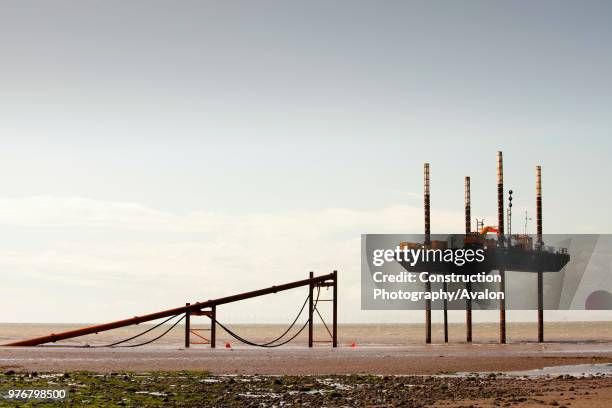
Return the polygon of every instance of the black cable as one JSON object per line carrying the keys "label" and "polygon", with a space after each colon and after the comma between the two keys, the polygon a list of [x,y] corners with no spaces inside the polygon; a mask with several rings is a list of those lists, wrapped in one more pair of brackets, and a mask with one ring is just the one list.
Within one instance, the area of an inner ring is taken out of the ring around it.
{"label": "black cable", "polygon": [[146,345],[158,340],[164,336],[168,333],[179,323],[185,318],[185,315],[184,315],[179,319],[167,330],[163,333],[157,337],[146,342],[131,345],[117,346],[120,347],[126,347],[124,348],[132,347],[136,347]]}
{"label": "black cable", "polygon": [[317,314],[321,320],[325,328],[332,339],[333,339],[333,336],[330,330],[325,321],[320,313],[316,307],[315,310]]}
{"label": "black cable", "polygon": [[281,339],[294,327],[302,313],[309,300],[310,296],[307,296],[304,302],[297,315],[293,321],[285,331],[279,336],[275,339],[265,343],[262,344],[266,346],[274,343],[280,340]]}
{"label": "black cable", "polygon": [[[268,348],[272,348],[281,346],[288,343],[293,340],[305,329],[311,319],[309,318],[299,330],[291,337],[283,342],[276,344],[271,344],[271,342],[260,344],[252,342],[240,336],[229,329],[215,319],[213,319],[213,323],[217,323],[222,328],[229,334],[237,340],[251,346]],[[320,293],[320,287],[318,287],[317,296],[315,300],[313,308],[316,310],[316,306],[318,302]],[[283,335],[284,336],[291,328],[295,323],[301,314],[303,310],[304,306],[303,306],[298,316],[292,325]],[[308,296],[304,305],[308,302],[310,296]]]}
{"label": "black cable", "polygon": [[[263,344],[256,344],[244,339],[230,331],[223,325],[217,322],[220,326],[238,340],[255,346],[264,347],[277,347],[286,344],[296,338],[304,329],[308,323],[309,319],[300,330],[293,336],[284,342],[274,345],[270,345],[283,337],[284,337],[295,324],[299,318],[310,297],[309,295],[306,299],[294,321],[284,333],[276,339]],[[136,347],[146,345],[158,340],[168,333],[185,318],[184,313],[170,328],[157,337],[148,341],[142,343],[130,345],[118,346],[119,347]],[[127,339],[103,347],[113,347],[143,335],[160,326],[170,320],[178,316],[179,315],[174,315],[144,332]],[[314,307],[316,310],[316,305],[318,302],[320,292],[320,288],[318,288],[317,297]],[[213,318],[213,322],[217,321]]]}
{"label": "black cable", "polygon": [[248,345],[255,346],[255,347],[272,348],[278,347],[288,343],[294,339],[307,327],[308,321],[305,322],[305,323],[296,334],[291,337],[283,342],[276,344],[271,345],[269,344],[261,344],[255,343],[241,337],[226,327],[222,324],[218,322],[217,323],[221,327],[231,336],[237,340]]}
{"label": "black cable", "polygon": [[178,314],[173,316],[172,316],[154,326],[150,328],[145,331],[131,337],[117,342],[106,345],[98,346],[91,346],[96,348],[113,347],[126,342],[134,339],[146,334],[178,316]]}
{"label": "black cable", "polygon": [[[310,318],[303,325],[293,336],[283,342],[277,344],[273,344],[287,335],[290,330],[294,327],[297,322],[310,298],[309,294],[304,302],[293,322],[289,326],[279,337],[265,343],[260,344],[252,342],[240,336],[229,329],[215,319],[211,317],[211,320],[225,330],[229,334],[237,340],[251,346],[271,348],[281,346],[288,343],[293,340],[305,329],[309,322]],[[142,343],[130,345],[118,346],[120,344],[127,342],[150,332],[178,316],[177,314],[140,333],[129,338],[113,343],[107,345],[95,346],[85,345],[87,346],[73,346],[83,348],[99,348],[126,347],[136,347],[146,345],[158,340],[168,333],[185,318],[185,314],[178,320],[167,330],[157,337],[148,341]],[[316,307],[318,303],[320,294],[320,287],[317,287],[317,296],[314,303],[313,309],[320,315]]]}
{"label": "black cable", "polygon": [[[270,345],[279,340],[287,334],[295,324],[299,318],[305,306],[308,302],[310,296],[307,297],[298,314],[292,323],[286,331],[280,336],[276,339],[262,344],[255,343],[248,340],[240,336],[236,333],[232,331],[225,326],[221,322],[216,321],[225,331],[237,340],[242,342],[246,344],[258,347],[277,347],[281,345],[285,344],[294,339],[298,334],[302,332],[305,327],[308,323],[308,319],[306,322],[296,335],[292,336],[289,340],[277,345]],[[317,302],[319,297],[317,293]]]}
{"label": "black cable", "polygon": [[40,347],[58,347],[81,348],[110,348],[134,339],[146,334],[155,329],[159,327],[165,323],[180,315],[176,315],[172,316],[150,328],[138,334],[126,339],[113,343],[105,345],[99,345],[95,346],[89,345],[43,345]]}

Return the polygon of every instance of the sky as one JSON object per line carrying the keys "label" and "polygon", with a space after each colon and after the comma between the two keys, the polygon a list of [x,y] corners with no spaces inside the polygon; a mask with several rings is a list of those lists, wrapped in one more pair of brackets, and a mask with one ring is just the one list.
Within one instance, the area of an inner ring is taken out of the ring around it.
{"label": "sky", "polygon": [[[433,232],[462,231],[463,176],[472,177],[472,215],[496,222],[495,152],[504,151],[506,187],[514,189],[515,228],[523,228],[524,211],[534,214],[534,166],[542,165],[545,233],[612,233],[610,180],[612,143],[612,4],[606,1],[420,2],[398,1],[226,1],[6,1],[0,4],[0,274],[1,322],[98,322],[305,278],[310,270],[323,274],[337,268],[340,274],[340,317],[343,322],[419,320],[406,312],[363,312],[359,305],[359,245],[361,233],[409,233],[422,231],[422,165],[431,162]],[[296,293],[225,308],[227,322],[283,322],[294,315]]]}

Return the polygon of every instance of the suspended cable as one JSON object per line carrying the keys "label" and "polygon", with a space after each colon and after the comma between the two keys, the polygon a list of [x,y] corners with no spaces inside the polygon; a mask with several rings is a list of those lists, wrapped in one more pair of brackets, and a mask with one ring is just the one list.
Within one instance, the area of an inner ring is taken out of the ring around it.
{"label": "suspended cable", "polygon": [[316,307],[315,310],[324,326],[326,330],[329,334],[332,339],[333,339],[333,337],[332,333],[327,325],[325,321],[320,313]]}
{"label": "suspended cable", "polygon": [[[74,346],[72,347],[89,348],[138,347],[152,343],[163,337],[178,325],[186,316],[185,314],[176,314],[164,320],[152,327],[140,333],[125,339],[106,345],[92,346],[88,345],[84,346]],[[296,338],[307,326],[310,321],[310,317],[297,332],[289,338],[282,342],[276,343],[288,334],[298,321],[310,299],[310,294],[305,300],[295,318],[289,326],[281,335],[274,339],[264,343],[257,343],[247,340],[231,330],[224,325],[215,318],[211,317],[213,324],[217,324],[231,336],[237,340],[248,345],[257,347],[272,348],[281,346],[290,342]],[[158,336],[152,339],[142,343],[125,345],[120,345],[142,336],[152,331],[180,315],[182,315],[180,319],[173,323],[171,327]],[[313,308],[317,313],[321,319],[327,331],[331,334],[317,307],[321,290],[320,286],[317,286],[317,293]]]}
{"label": "suspended cable", "polygon": [[167,334],[180,322],[185,318],[185,315],[184,315],[179,319],[168,329],[163,333],[157,337],[146,342],[141,343],[137,344],[129,345],[117,346],[120,347],[126,347],[124,348],[132,347],[136,347],[146,345],[158,340]]}
{"label": "suspended cable", "polygon": [[[285,331],[285,333],[275,340],[271,342],[263,343],[255,343],[244,338],[240,336],[215,319],[213,319],[213,324],[216,323],[235,339],[245,344],[257,347],[272,348],[281,346],[288,343],[296,338],[307,326],[310,321],[310,318],[306,321],[302,327],[292,336],[288,339],[280,343],[274,344],[270,344],[278,340],[288,333],[289,331],[297,321],[310,297],[308,296],[298,315],[288,330]],[[315,309],[319,299],[320,291],[320,287],[317,287],[317,296],[315,300],[313,308]]]}
{"label": "suspended cable", "polygon": [[107,347],[113,347],[137,338],[145,334],[146,334],[178,316],[178,314],[168,318],[154,326],[140,333],[129,338],[106,345],[98,346],[93,346],[96,347],[100,348]]}

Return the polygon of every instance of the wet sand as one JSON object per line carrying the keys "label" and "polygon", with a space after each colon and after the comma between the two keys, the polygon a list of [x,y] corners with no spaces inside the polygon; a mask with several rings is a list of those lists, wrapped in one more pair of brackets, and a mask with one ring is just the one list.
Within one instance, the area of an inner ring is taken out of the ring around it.
{"label": "wet sand", "polygon": [[396,347],[341,347],[335,350],[320,346],[311,350],[303,347],[271,349],[237,348],[233,349],[183,348],[170,349],[153,347],[133,348],[94,349],[56,347],[16,348],[0,347],[0,369],[20,371],[85,371],[101,372],[124,371],[162,371],[201,370],[216,374],[252,374],[291,375],[352,374],[418,375],[457,372],[510,371],[525,370],[560,365],[599,363],[612,363],[612,343],[584,344],[573,344],[447,345]]}
{"label": "wet sand", "polygon": [[[514,371],[562,365],[612,362],[611,323],[555,323],[547,325],[547,343],[541,344],[529,341],[535,324],[509,324],[509,344],[503,345],[495,343],[497,325],[474,325],[474,344],[467,344],[451,336],[451,343],[426,345],[422,343],[422,325],[354,325],[340,326],[340,347],[332,349],[329,343],[317,343],[313,349],[307,349],[305,336],[298,337],[295,342],[279,348],[267,349],[242,346],[221,332],[215,349],[210,349],[208,345],[193,345],[188,349],[184,349],[184,333],[178,328],[168,336],[148,346],[129,348],[85,348],[72,346],[101,345],[128,337],[147,328],[143,325],[59,343],[55,345],[30,348],[0,347],[0,369],[20,371],[73,371],[86,370],[95,372],[204,370],[214,374],[270,374],[274,375],[347,374],[418,375],[451,372]],[[61,328],[44,325],[2,325],[0,333],[0,341],[11,341],[21,338],[24,330],[29,335],[42,335]],[[261,343],[279,332],[280,326],[236,326],[240,333]],[[316,339],[325,339],[323,327],[316,327]],[[451,327],[451,334],[462,327]],[[434,335],[439,331],[440,326],[434,326]],[[355,341],[356,348],[349,347]],[[230,342],[231,348],[223,347]]]}
{"label": "wet sand", "polygon": [[[403,346],[424,344],[424,324],[340,324],[339,329],[339,344],[345,346],[354,342],[360,346]],[[548,342],[588,342],[597,341],[612,342],[612,322],[547,322],[545,326],[545,337]],[[41,336],[86,326],[88,324],[14,324],[0,323],[0,345],[12,341]],[[96,345],[106,344],[132,336],[146,329],[152,325],[142,324],[86,336],[64,341],[57,344],[83,345],[87,344]],[[280,324],[251,325],[235,324],[228,326],[243,337],[259,342],[263,342],[274,338],[285,330],[288,326]],[[535,323],[512,323],[507,324],[507,334],[508,342],[532,342],[537,339],[537,327]],[[473,328],[473,343],[496,343],[498,339],[498,323],[474,323]],[[184,327],[180,325],[153,345],[175,347],[184,344]],[[465,328],[463,324],[452,323],[449,327],[450,343],[460,343],[465,341]],[[201,334],[208,338],[210,326],[208,319],[204,317],[192,317],[192,328],[202,329]],[[443,338],[442,324],[432,324],[433,343],[440,343]],[[329,336],[323,326],[315,325],[315,340],[329,340]],[[227,342],[237,345],[235,341],[222,330],[217,329],[217,339],[220,344]],[[306,346],[306,333],[304,332],[289,344],[295,346]],[[145,340],[155,337],[157,332],[166,330],[162,327],[144,337]]]}
{"label": "wet sand", "polygon": [[[85,345],[103,345],[132,335],[146,329],[144,325],[47,346],[30,348],[0,347],[0,387],[67,386],[71,393],[71,405],[138,406],[349,406],[378,407],[398,406],[413,407],[533,407],[537,406],[582,407],[612,407],[612,323],[554,323],[546,325],[548,342],[541,344],[534,342],[535,324],[509,324],[509,345],[496,344],[497,326],[493,324],[474,325],[474,344],[463,343],[461,325],[451,325],[451,344],[422,344],[423,325],[352,325],[340,327],[340,347],[332,349],[328,343],[318,343],[314,349],[307,349],[305,336],[299,336],[295,343],[275,349],[263,349],[240,345],[220,332],[217,350],[205,345],[193,345],[188,349],[183,348],[184,332],[178,329],[152,345],[134,348],[111,348],[81,347]],[[22,339],[24,332],[33,337],[72,327],[43,325],[0,325],[0,342]],[[274,325],[260,326],[250,325],[233,327],[246,337],[259,342],[272,338],[283,327]],[[325,339],[324,327],[316,327],[316,339]],[[434,341],[439,341],[442,327],[434,325]],[[555,367],[541,371],[521,371]],[[228,341],[232,348],[223,347]]]}

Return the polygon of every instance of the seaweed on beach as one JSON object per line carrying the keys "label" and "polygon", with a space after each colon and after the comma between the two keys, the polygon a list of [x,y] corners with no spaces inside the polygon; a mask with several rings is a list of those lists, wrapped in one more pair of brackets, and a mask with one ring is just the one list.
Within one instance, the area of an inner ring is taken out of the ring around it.
{"label": "seaweed on beach", "polygon": [[475,401],[485,402],[490,405],[504,405],[528,402],[533,405],[558,403],[565,398],[569,400],[599,387],[612,387],[612,378],[595,376],[579,378],[567,376],[560,376],[553,378],[510,378],[497,375],[435,376],[378,376],[374,375],[266,376],[255,375],[213,376],[206,372],[156,372],[146,373],[118,372],[102,374],[87,372],[53,373],[17,373],[10,370],[0,376],[0,389],[5,394],[6,389],[26,389],[43,388],[65,389],[69,392],[66,401],[59,402],[38,400],[20,401],[0,400],[0,406],[39,407],[67,406],[72,407],[259,407],[286,406],[335,407],[341,406],[362,407],[422,407],[438,405],[473,406]]}

